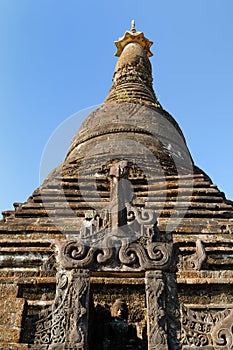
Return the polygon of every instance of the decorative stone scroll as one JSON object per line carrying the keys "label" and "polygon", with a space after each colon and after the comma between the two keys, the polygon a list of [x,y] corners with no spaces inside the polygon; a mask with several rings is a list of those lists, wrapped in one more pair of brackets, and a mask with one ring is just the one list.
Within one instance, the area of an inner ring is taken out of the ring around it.
{"label": "decorative stone scroll", "polygon": [[106,269],[111,270],[122,269],[130,271],[133,269],[138,271],[151,269],[164,270],[169,268],[171,260],[173,245],[160,242],[160,235],[154,210],[143,208],[140,209],[130,204],[130,191],[127,190],[127,179],[129,172],[129,165],[127,161],[121,161],[111,166],[109,171],[110,183],[110,201],[107,208],[101,211],[94,213],[87,213],[81,230],[72,237],[74,238],[64,242],[57,241],[55,244],[58,249],[58,259],[64,268],[87,268],[93,271],[100,271]]}
{"label": "decorative stone scroll", "polygon": [[104,270],[107,265],[109,271],[122,268],[126,271],[127,270],[131,271],[133,268],[138,271],[153,269],[158,269],[165,270],[169,268],[172,254],[172,246],[173,245],[159,242],[154,242],[149,245],[142,245],[138,240],[135,242],[128,242],[127,238],[114,236],[106,238],[105,242],[105,247],[99,248],[82,245],[79,241],[70,241],[60,245],[58,251],[59,259],[64,267],[69,268],[89,268],[94,271],[100,270]]}
{"label": "decorative stone scroll", "polygon": [[62,270],[57,273],[57,282],[56,297],[53,305],[48,309],[41,312],[39,319],[36,325],[36,330],[33,349],[38,350],[52,349],[61,350],[66,349],[79,350],[83,350],[87,348],[88,323],[89,291],[89,273],[85,270],[78,270],[74,269],[70,271]]}
{"label": "decorative stone scroll", "polygon": [[213,350],[233,350],[233,309],[226,309],[222,311],[215,313],[195,311],[183,305],[181,307],[181,339],[182,349],[190,350],[194,349]]}
{"label": "decorative stone scroll", "polygon": [[[116,203],[110,203],[109,208],[95,213],[91,213],[88,219],[84,219],[82,228],[78,234],[76,235],[81,244],[94,247],[107,246],[110,244],[109,237],[120,237],[127,238],[130,242],[140,239],[141,243],[143,241],[148,244],[156,239],[159,240],[159,231],[157,226],[157,222],[154,210],[144,208],[140,209],[137,208],[128,203],[124,203],[124,208],[122,204],[118,204],[117,209],[117,216],[116,213]],[[120,205],[123,209],[119,209]],[[121,213],[124,212],[124,215]]]}
{"label": "decorative stone scroll", "polygon": [[207,258],[206,252],[203,244],[201,240],[199,238],[196,242],[196,251],[194,254],[185,256],[184,257],[180,256],[180,260],[178,266],[179,269],[184,270],[196,270],[200,271]]}
{"label": "decorative stone scroll", "polygon": [[[92,215],[87,211],[82,229],[68,240],[58,240],[53,242],[57,265],[60,270],[57,275],[57,283],[56,298],[52,307],[41,314],[36,329],[34,349],[63,350],[87,350],[88,329],[89,277],[87,270],[108,272],[115,271],[133,272],[138,271],[146,271],[145,281],[146,285],[148,350],[163,350],[168,349],[167,344],[165,314],[165,297],[163,275],[161,270],[169,270],[171,264],[173,249],[173,244],[161,242],[154,210],[132,206],[130,202],[130,194],[127,190],[128,164],[125,160],[112,165],[109,172],[110,182],[110,202],[106,209]],[[132,337],[128,340],[136,346],[136,338]],[[129,326],[124,323],[123,328]],[[142,346],[138,343],[138,348]]]}
{"label": "decorative stone scroll", "polygon": [[215,315],[214,323],[216,322],[213,327],[212,332],[212,336],[214,347],[215,349],[220,350],[220,349],[231,350],[233,349],[233,310],[226,309],[223,313],[218,313],[220,314]]}
{"label": "decorative stone scroll", "polygon": [[148,344],[148,350],[168,350],[166,329],[165,306],[164,283],[162,273],[157,271],[148,271],[145,276],[146,284],[146,292],[147,314],[147,322]]}

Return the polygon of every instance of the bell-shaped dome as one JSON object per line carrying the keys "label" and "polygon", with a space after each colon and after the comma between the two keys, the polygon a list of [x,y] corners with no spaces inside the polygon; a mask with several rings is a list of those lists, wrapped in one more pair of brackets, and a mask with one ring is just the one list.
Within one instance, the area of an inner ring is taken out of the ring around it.
{"label": "bell-shaped dome", "polygon": [[[149,49],[152,44],[149,40],[145,38],[143,33],[136,32],[134,28],[130,32],[126,32],[123,38],[116,42],[118,59],[113,78],[113,83],[109,93],[103,104],[88,116],[73,139],[65,161],[66,164],[79,162],[84,158],[92,158],[92,164],[97,163],[98,165],[101,159],[115,159],[124,154],[131,158],[135,163],[141,156],[142,149],[137,156],[135,147],[128,146],[129,142],[125,141],[126,139],[139,144],[150,152],[162,168],[165,174],[177,174],[177,166],[174,162],[179,162],[179,166],[182,170],[182,173],[189,173],[192,162],[183,134],[173,117],[163,109],[157,99],[152,86],[152,73],[151,64],[148,57],[152,55]],[[120,147],[121,142],[124,146]]]}
{"label": "bell-shaped dome", "polygon": [[[1,231],[15,237],[15,233],[24,234],[26,238],[40,243],[43,239],[50,241],[57,237],[62,239],[67,235],[93,229],[91,225],[118,225],[120,219],[128,223],[132,218],[125,215],[123,204],[130,204],[141,212],[148,209],[153,211],[153,216],[160,231],[162,240],[175,240],[190,254],[197,238],[201,234],[202,240],[208,245],[211,240],[216,243],[218,238],[223,245],[223,233],[232,233],[232,222],[233,214],[232,205],[211,181],[205,173],[194,165],[181,130],[172,116],[163,109],[157,99],[152,86],[152,78],[151,65],[148,57],[152,56],[150,49],[152,43],[133,27],[131,31],[127,31],[123,37],[116,42],[118,60],[113,78],[113,83],[108,95],[102,105],[89,115],[73,138],[65,160],[62,164],[55,169],[25,203],[16,203],[14,211],[3,212],[4,219],[0,224]],[[232,264],[232,259],[228,253],[230,248],[226,239],[226,245],[221,246],[221,254],[216,255],[215,247],[211,242],[208,248],[213,256],[210,261],[214,269],[222,264]],[[22,265],[25,259],[20,257],[17,261],[17,267]],[[106,211],[112,215],[95,216],[100,212],[105,215]],[[13,263],[6,257],[3,264]],[[32,255],[30,264],[38,257]],[[113,210],[114,199],[117,210]]]}

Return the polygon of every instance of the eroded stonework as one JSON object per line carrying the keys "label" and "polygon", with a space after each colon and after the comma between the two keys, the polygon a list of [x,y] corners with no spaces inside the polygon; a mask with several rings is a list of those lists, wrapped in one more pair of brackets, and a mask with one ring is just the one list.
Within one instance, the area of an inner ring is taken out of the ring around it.
{"label": "eroded stonework", "polygon": [[87,340],[89,297],[89,285],[90,283],[88,271],[74,269],[67,271],[62,269],[57,275],[57,282],[56,297],[52,307],[44,310],[40,313],[39,318],[37,322],[33,349],[72,349],[79,350],[87,348]]}
{"label": "eroded stonework", "polygon": [[5,211],[0,226],[0,350],[28,349],[49,350],[112,350],[125,349],[158,350],[199,349],[208,350],[233,349],[233,205],[202,170],[195,165],[188,150],[183,133],[174,118],[162,108],[152,88],[151,65],[149,61],[151,43],[141,32],[137,32],[133,23],[132,29],[116,43],[119,57],[113,79],[113,85],[104,103],[87,117],[73,138],[65,160],[24,203],[14,203],[14,211]]}

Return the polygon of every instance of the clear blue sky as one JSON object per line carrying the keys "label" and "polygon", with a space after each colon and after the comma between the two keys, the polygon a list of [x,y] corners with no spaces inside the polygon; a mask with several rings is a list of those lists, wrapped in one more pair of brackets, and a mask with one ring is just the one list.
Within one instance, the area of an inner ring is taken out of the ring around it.
{"label": "clear blue sky", "polygon": [[[143,31],[148,38],[154,42],[152,49],[154,55],[151,60],[153,68],[154,88],[163,107],[169,111],[181,126],[196,164],[202,168],[228,197],[233,199],[232,173],[233,91],[233,0],[120,0],[116,1],[102,0],[98,1],[60,0],[0,0],[0,114],[1,118],[0,131],[1,164],[0,181],[0,211],[12,208],[12,202],[24,202],[39,185],[39,176],[40,162],[43,150],[50,136],[59,124],[81,109],[101,103],[108,93],[116,61],[114,42],[130,28],[131,19],[136,19],[136,30]],[[79,127],[79,120],[74,127],[73,135]]]}

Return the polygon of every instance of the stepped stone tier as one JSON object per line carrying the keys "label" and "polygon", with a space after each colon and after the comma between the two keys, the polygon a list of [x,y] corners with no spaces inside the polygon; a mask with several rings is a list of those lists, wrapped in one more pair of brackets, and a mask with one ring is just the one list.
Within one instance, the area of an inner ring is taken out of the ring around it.
{"label": "stepped stone tier", "polygon": [[116,42],[118,60],[114,74],[112,88],[102,105],[89,115],[73,138],[64,162],[50,173],[42,185],[23,203],[14,203],[14,211],[5,211],[0,226],[0,349],[87,349],[91,350],[124,349],[172,350],[177,349],[233,350],[233,205],[204,172],[194,164],[179,126],[172,116],[162,108],[153,90],[150,57],[152,43],[141,32],[137,32],[133,21],[131,30]]}

